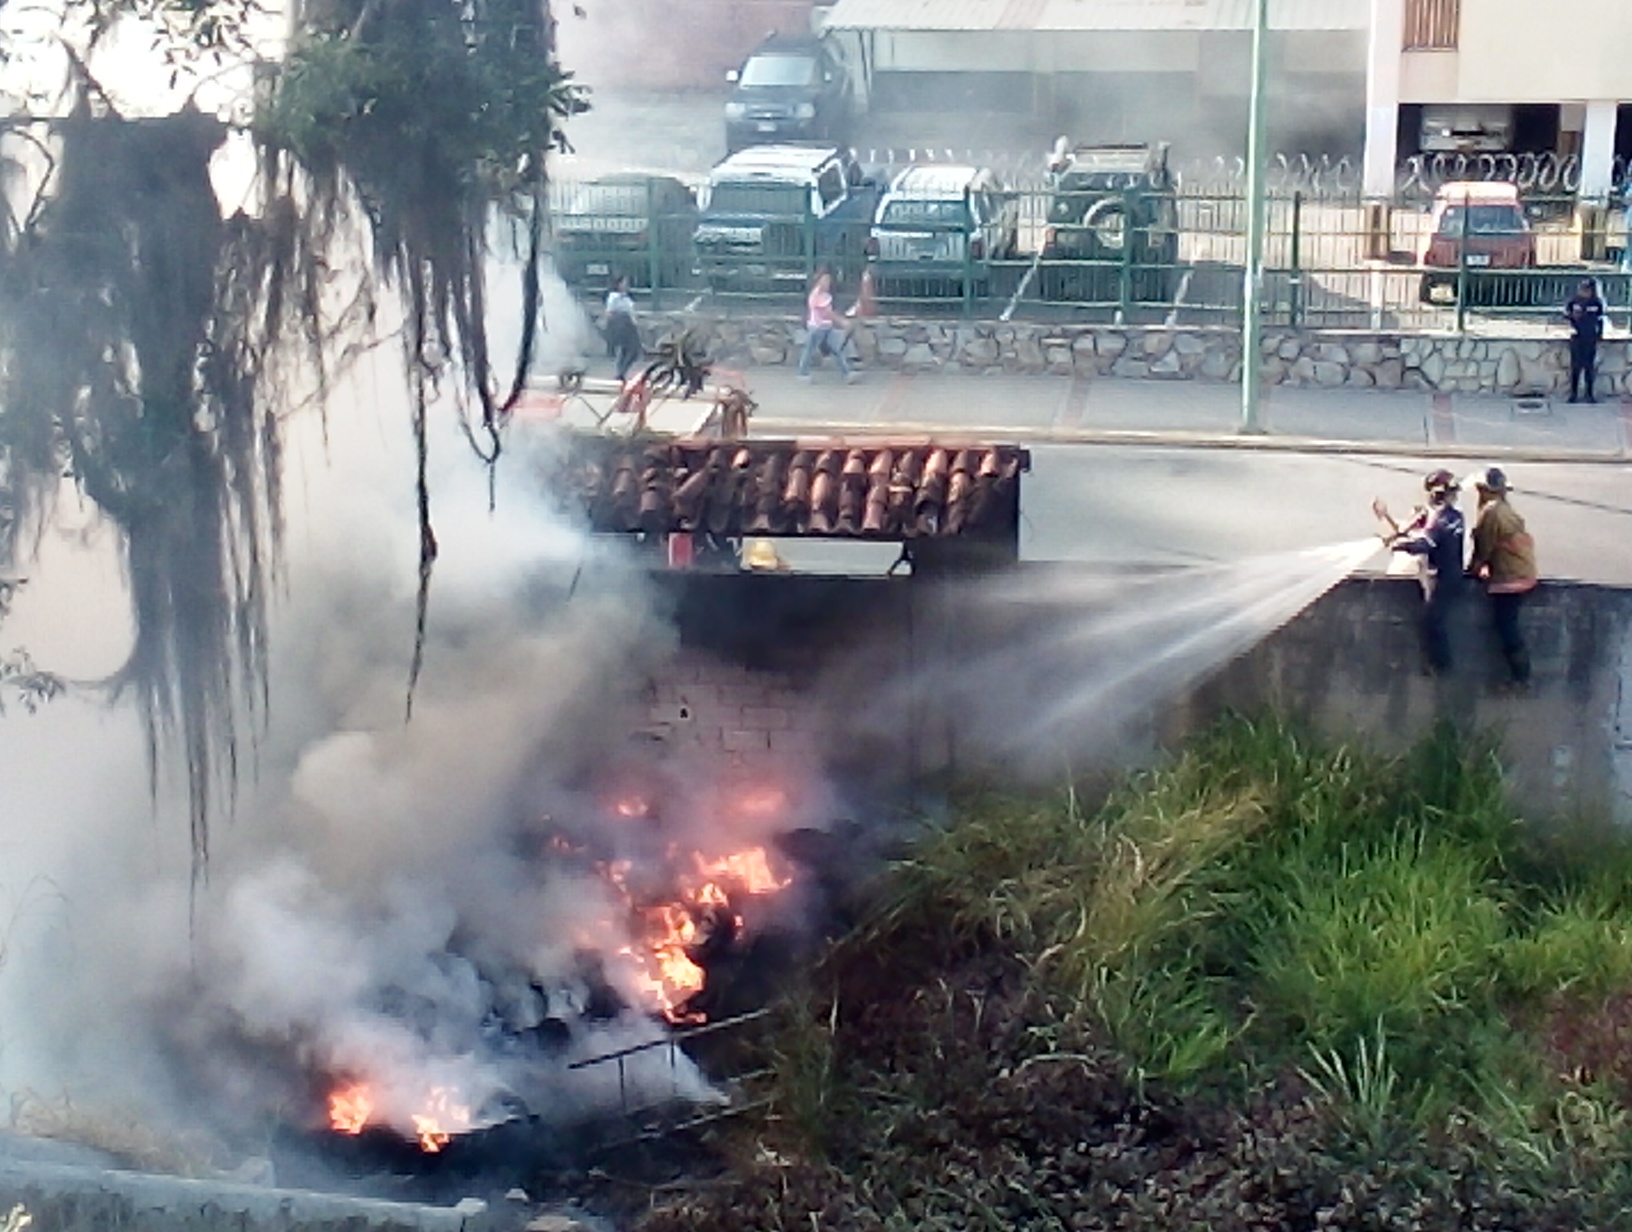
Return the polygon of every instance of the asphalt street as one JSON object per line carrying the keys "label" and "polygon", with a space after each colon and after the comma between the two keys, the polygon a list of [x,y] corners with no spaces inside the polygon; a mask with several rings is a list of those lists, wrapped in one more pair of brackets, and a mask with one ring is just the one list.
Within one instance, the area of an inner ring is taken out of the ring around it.
{"label": "asphalt street", "polygon": [[[1511,476],[1514,502],[1536,535],[1543,572],[1551,578],[1632,586],[1632,402],[1583,405],[1460,394],[1272,388],[1264,400],[1260,434],[1242,434],[1238,389],[1227,385],[1139,380],[867,372],[856,385],[844,385],[829,367],[804,384],[788,368],[768,367],[742,373],[759,404],[749,431],[764,437],[896,437],[1012,441],[1032,447],[1032,471],[1023,484],[1022,553],[1029,560],[1086,563],[1112,569],[1224,561],[1357,539],[1375,530],[1369,503],[1377,496],[1402,513],[1421,500],[1421,476],[1440,464],[1465,477],[1496,463]],[[811,567],[884,568],[894,550],[877,545],[846,555],[824,547],[793,562]],[[652,426],[685,434],[704,426],[709,408],[694,401],[659,404]]]}

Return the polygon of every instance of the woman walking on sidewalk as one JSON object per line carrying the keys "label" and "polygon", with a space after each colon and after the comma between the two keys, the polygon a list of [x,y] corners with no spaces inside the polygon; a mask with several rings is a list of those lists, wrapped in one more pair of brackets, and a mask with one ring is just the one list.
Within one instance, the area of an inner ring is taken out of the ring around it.
{"label": "woman walking on sidewalk", "polygon": [[798,377],[802,380],[809,380],[812,359],[820,348],[830,353],[847,381],[854,381],[857,374],[852,370],[844,353],[845,337],[836,320],[832,287],[832,274],[823,266],[816,274],[808,294],[806,319],[807,335],[798,366]]}

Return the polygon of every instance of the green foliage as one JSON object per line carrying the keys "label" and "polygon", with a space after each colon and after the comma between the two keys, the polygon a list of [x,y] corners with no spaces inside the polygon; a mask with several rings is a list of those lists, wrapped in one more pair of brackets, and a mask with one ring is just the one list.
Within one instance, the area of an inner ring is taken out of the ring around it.
{"label": "green foliage", "polygon": [[1451,1016],[1490,1013],[1496,970],[1495,957],[1507,933],[1504,913],[1483,882],[1479,861],[1462,848],[1425,840],[1420,833],[1390,836],[1369,849],[1340,851],[1333,860],[1290,867],[1259,908],[1262,930],[1245,962],[1258,971],[1253,987],[1265,1024],[1319,1048],[1329,1048],[1376,1028],[1391,1036],[1422,1038],[1427,1067],[1442,1042],[1432,1037],[1436,1024]]}
{"label": "green foliage", "polygon": [[[22,150],[39,199],[22,211],[0,211],[0,459],[9,506],[0,512],[0,537],[12,515],[48,503],[67,471],[123,534],[135,616],[134,652],[112,683],[136,697],[154,761],[174,750],[185,763],[195,860],[207,861],[211,816],[234,795],[239,736],[262,720],[267,702],[265,604],[277,568],[282,529],[280,420],[289,377],[327,389],[332,367],[375,343],[374,327],[402,320],[402,367],[415,435],[421,590],[408,696],[420,664],[435,543],[428,486],[427,402],[431,387],[456,390],[466,438],[488,464],[497,458],[502,420],[523,389],[538,331],[546,151],[564,146],[560,122],[586,105],[556,57],[548,0],[305,0],[285,58],[264,60],[258,43],[271,16],[257,0],[69,0],[48,32],[69,65],[61,87],[28,100],[49,114],[50,143],[15,127],[0,178]],[[208,170],[227,125],[187,104],[171,115],[123,118],[92,75],[90,50],[127,17],[151,37],[176,84],[184,71],[200,81],[209,65],[255,65],[260,208],[222,220]],[[531,244],[522,273],[522,345],[504,386],[495,376],[487,338],[486,246],[495,208],[525,218]],[[9,695],[36,704],[55,683],[21,658],[0,666]]]}
{"label": "green foliage", "polygon": [[1527,840],[1502,798],[1500,765],[1489,742],[1443,727],[1402,758],[1319,743],[1277,721],[1223,723],[1161,769],[1136,776],[1091,813],[1072,796],[979,795],[960,801],[953,826],[926,837],[881,888],[878,913],[837,947],[818,975],[825,992],[783,1035],[777,1117],[750,1128],[730,1183],[652,1212],[641,1232],[742,1232],[816,1225],[828,1230],[1068,1228],[1074,1232],[1317,1227],[1384,1232],[1531,1232],[1632,1226],[1632,910],[1625,839],[1597,835],[1596,860],[1557,862]]}
{"label": "green foliage", "polygon": [[1632,987],[1632,914],[1626,902],[1627,881],[1598,873],[1587,884],[1553,893],[1531,914],[1526,930],[1513,937],[1502,953],[1502,975],[1514,994],[1527,999],[1562,993],[1600,999]]}
{"label": "green foliage", "polygon": [[481,6],[478,16],[462,19],[460,9],[437,0],[407,0],[380,14],[366,6],[338,5],[296,42],[255,124],[262,139],[314,168],[346,160],[379,176],[391,165],[387,159],[413,152],[401,170],[413,176],[431,172],[451,177],[435,188],[443,192],[476,189],[499,196],[513,192],[535,176],[544,152],[563,144],[559,121],[586,108],[583,92],[546,52],[541,26],[545,18],[536,5],[504,0]]}
{"label": "green foliage", "polygon": [[1311,1066],[1298,1072],[1326,1102],[1341,1111],[1349,1127],[1356,1132],[1364,1145],[1377,1151],[1387,1148],[1389,1134],[1397,1122],[1399,1110],[1396,1101],[1398,1074],[1388,1055],[1387,1036],[1380,1020],[1372,1036],[1357,1036],[1353,1052],[1348,1054],[1336,1046],[1325,1049],[1311,1045]]}
{"label": "green foliage", "polygon": [[1439,1116],[1540,1062],[1515,1034],[1516,997],[1535,1006],[1561,994],[1602,996],[1632,987],[1632,910],[1620,870],[1542,896],[1528,878],[1536,864],[1503,797],[1500,761],[1490,740],[1442,725],[1401,759],[1319,744],[1277,720],[1220,724],[1163,769],[1137,776],[1090,817],[1062,798],[966,800],[959,824],[926,842],[901,869],[896,908],[908,902],[919,919],[942,918],[961,937],[984,936],[1017,948],[1033,971],[1108,1034],[1140,1076],[1197,1084],[1285,1065],[1303,1066],[1329,1090],[1349,1089],[1356,1074],[1417,1116]]}

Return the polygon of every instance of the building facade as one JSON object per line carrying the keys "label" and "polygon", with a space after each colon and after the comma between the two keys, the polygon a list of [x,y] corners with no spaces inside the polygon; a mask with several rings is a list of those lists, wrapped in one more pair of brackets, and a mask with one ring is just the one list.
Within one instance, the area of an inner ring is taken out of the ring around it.
{"label": "building facade", "polygon": [[1613,191],[1617,158],[1624,164],[1632,155],[1632,4],[1616,2],[1571,7],[1543,0],[1370,0],[1365,157],[1366,194],[1379,199],[1392,193],[1398,161],[1414,153],[1553,154],[1578,160],[1580,197],[1587,202],[1605,201]]}

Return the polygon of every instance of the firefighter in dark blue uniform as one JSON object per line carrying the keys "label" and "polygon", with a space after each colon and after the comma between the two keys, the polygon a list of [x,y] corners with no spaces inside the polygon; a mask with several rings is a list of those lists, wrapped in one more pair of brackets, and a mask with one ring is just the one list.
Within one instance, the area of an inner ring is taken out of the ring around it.
{"label": "firefighter in dark blue uniform", "polygon": [[1450,614],[1463,588],[1465,552],[1465,519],[1455,503],[1459,485],[1450,471],[1438,468],[1427,475],[1424,483],[1429,505],[1418,509],[1404,526],[1394,520],[1380,500],[1373,503],[1374,512],[1389,528],[1382,538],[1391,549],[1420,557],[1424,566],[1421,579],[1425,597],[1422,624],[1423,644],[1429,670],[1433,675],[1449,671],[1452,661],[1449,632]]}

